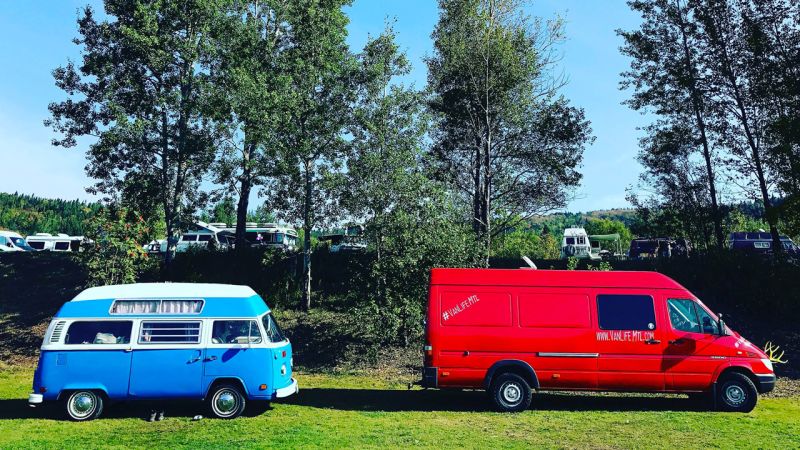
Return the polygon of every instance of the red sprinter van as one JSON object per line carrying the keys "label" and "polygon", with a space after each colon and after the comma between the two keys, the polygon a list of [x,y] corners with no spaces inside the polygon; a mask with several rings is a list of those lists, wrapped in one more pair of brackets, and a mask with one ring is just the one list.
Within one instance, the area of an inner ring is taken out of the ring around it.
{"label": "red sprinter van", "polygon": [[434,388],[474,388],[487,390],[495,406],[501,411],[520,411],[530,407],[532,392],[539,390],[565,390],[708,393],[722,410],[748,412],[755,407],[758,394],[772,391],[776,379],[771,362],[763,351],[729,328],[697,298],[675,281],[656,272],[625,272],[475,269],[433,269],[431,277],[426,325],[426,339],[422,386]]}

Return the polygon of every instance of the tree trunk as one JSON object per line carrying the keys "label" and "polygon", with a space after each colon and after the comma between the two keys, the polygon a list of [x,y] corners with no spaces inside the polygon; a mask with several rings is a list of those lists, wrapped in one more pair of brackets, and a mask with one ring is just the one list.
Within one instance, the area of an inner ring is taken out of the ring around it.
{"label": "tree trunk", "polygon": [[253,144],[248,142],[246,137],[245,140],[243,155],[242,175],[240,181],[240,195],[237,206],[237,221],[235,233],[235,245],[237,251],[242,251],[250,245],[246,239],[246,223],[249,204],[249,198],[252,187],[252,170],[250,166],[250,159],[252,152]]}
{"label": "tree trunk", "polygon": [[311,306],[311,233],[312,229],[311,208],[313,190],[311,174],[312,166],[311,160],[305,160],[305,197],[303,207],[304,250],[303,255],[303,284],[301,308],[305,311],[309,310]]}

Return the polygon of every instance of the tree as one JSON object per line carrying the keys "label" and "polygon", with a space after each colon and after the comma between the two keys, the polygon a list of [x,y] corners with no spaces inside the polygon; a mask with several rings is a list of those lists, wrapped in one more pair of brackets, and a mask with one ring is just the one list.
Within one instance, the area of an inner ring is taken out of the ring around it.
{"label": "tree", "polygon": [[353,115],[354,121],[348,129],[352,137],[347,164],[348,169],[340,194],[341,204],[350,216],[367,222],[366,232],[373,244],[379,262],[382,256],[383,242],[386,237],[383,220],[394,208],[401,208],[409,201],[416,202],[426,184],[430,182],[423,171],[422,164],[425,134],[427,130],[422,94],[406,87],[393,83],[397,78],[409,74],[411,67],[404,53],[400,53],[392,27],[388,25],[382,35],[369,41],[358,58],[360,64],[357,82],[357,95]]}
{"label": "tree", "polygon": [[[626,103],[636,110],[651,110],[659,116],[659,125],[646,128],[651,133],[666,133],[668,128],[679,129],[692,137],[683,148],[691,153],[698,151],[702,156],[705,167],[704,179],[707,185],[716,246],[721,249],[725,241],[722,231],[722,217],[718,203],[713,143],[708,127],[710,98],[711,94],[697,50],[701,38],[698,34],[699,28],[690,16],[691,10],[684,0],[629,0],[628,4],[632,9],[641,13],[643,20],[638,30],[629,32],[616,31],[625,40],[621,52],[632,58],[630,71],[623,72],[622,89],[634,89],[632,96]],[[649,149],[658,151],[659,147],[642,148],[643,153]],[[642,155],[642,160],[648,160],[647,155]],[[669,189],[665,185],[661,190]]]}
{"label": "tree", "polygon": [[283,1],[246,1],[233,3],[216,24],[213,31],[215,53],[210,59],[209,81],[213,88],[213,99],[208,113],[215,118],[224,138],[214,170],[216,182],[228,192],[232,190],[239,194],[236,209],[236,249],[242,249],[249,245],[245,235],[250,196],[253,189],[263,184],[270,172],[271,160],[275,155],[274,129],[281,116],[283,97],[289,87],[287,78],[279,66],[280,53],[288,47],[288,33]]}
{"label": "tree", "polygon": [[172,259],[180,233],[179,228],[200,201],[199,181],[214,158],[215,135],[209,123],[200,113],[209,93],[204,81],[203,57],[207,53],[210,23],[221,10],[222,0],[164,1],[136,0],[105,0],[104,4],[109,20],[98,21],[92,9],[87,7],[78,21],[80,37],[74,41],[83,47],[83,63],[77,68],[72,62],[53,71],[57,86],[70,96],[66,101],[50,103],[51,118],[45,123],[64,135],[52,142],[57,146],[74,147],[81,136],[92,136],[97,140],[89,146],[87,174],[98,181],[87,191],[103,194],[110,200],[144,191],[147,198],[155,195],[163,210],[169,244],[165,259],[168,264]]}
{"label": "tree", "polygon": [[311,230],[333,215],[329,193],[332,186],[329,181],[331,174],[340,171],[346,144],[342,133],[349,122],[353,91],[352,79],[355,63],[345,41],[348,20],[342,9],[350,0],[287,0],[286,19],[290,32],[288,47],[280,59],[281,70],[288,76],[290,89],[281,112],[283,118],[275,128],[276,155],[273,161],[273,174],[265,189],[270,193],[265,202],[279,212],[281,217],[302,223],[304,242],[302,308],[308,310],[311,305]]}
{"label": "tree", "polygon": [[692,133],[693,127],[670,122],[666,124],[660,122],[647,128],[647,134],[640,142],[641,151],[638,159],[646,171],[640,175],[640,184],[637,192],[629,192],[628,199],[637,209],[637,214],[642,220],[633,231],[642,236],[680,236],[688,238],[696,245],[700,243],[707,248],[711,247],[713,228],[709,230],[709,224],[714,224],[713,216],[705,168],[691,159],[697,150],[696,139]]}
{"label": "tree", "polygon": [[87,247],[86,252],[81,254],[84,264],[87,269],[89,286],[99,286],[113,284],[128,284],[137,282],[141,275],[154,267],[148,253],[141,247],[141,242],[147,242],[153,235],[152,230],[141,215],[132,211],[114,205],[101,209],[85,222],[86,236],[92,240],[93,244]]}
{"label": "tree", "polygon": [[507,220],[524,219],[565,205],[568,189],[577,185],[581,177],[577,171],[585,145],[591,141],[589,124],[582,110],[570,106],[558,93],[563,81],[552,74],[558,55],[555,48],[563,38],[562,22],[558,20],[545,23],[531,19],[521,12],[522,1],[514,0],[440,0],[441,17],[433,33],[434,53],[427,61],[429,71],[430,107],[437,121],[433,134],[433,151],[440,174],[470,206],[473,231],[484,252],[484,264],[488,265],[492,237],[515,224]]}
{"label": "tree", "polygon": [[772,181],[769,168],[765,163],[766,124],[770,122],[771,110],[770,105],[775,99],[773,95],[755,90],[762,68],[762,49],[753,45],[747,33],[747,2],[734,2],[730,0],[693,0],[694,16],[702,30],[703,41],[700,56],[705,62],[714,93],[714,108],[717,132],[724,144],[734,156],[729,162],[739,174],[756,182],[756,194],[764,204],[766,217],[776,253],[780,253],[782,248],[779,237],[776,212],[774,211],[770,185]]}

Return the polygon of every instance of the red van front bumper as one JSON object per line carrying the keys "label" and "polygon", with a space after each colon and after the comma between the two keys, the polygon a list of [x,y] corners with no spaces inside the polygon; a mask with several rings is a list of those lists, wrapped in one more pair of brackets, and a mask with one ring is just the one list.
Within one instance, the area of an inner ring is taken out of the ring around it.
{"label": "red van front bumper", "polygon": [[770,392],[774,389],[776,381],[776,376],[773,374],[765,375],[761,375],[755,374],[756,378],[758,379],[758,383],[756,383],[756,387],[759,393],[764,394]]}

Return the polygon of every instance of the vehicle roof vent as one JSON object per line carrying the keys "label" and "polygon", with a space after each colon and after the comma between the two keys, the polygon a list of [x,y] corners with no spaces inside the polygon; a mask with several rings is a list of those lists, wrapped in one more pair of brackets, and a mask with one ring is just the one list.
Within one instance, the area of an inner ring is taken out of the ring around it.
{"label": "vehicle roof vent", "polygon": [[58,321],[55,325],[49,340],[50,343],[57,343],[60,341],[66,322],[67,321]]}

